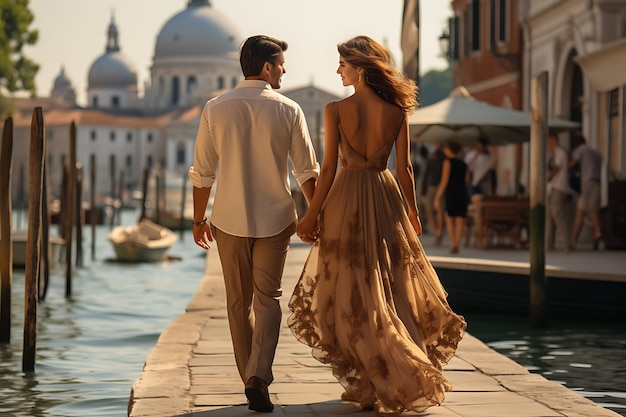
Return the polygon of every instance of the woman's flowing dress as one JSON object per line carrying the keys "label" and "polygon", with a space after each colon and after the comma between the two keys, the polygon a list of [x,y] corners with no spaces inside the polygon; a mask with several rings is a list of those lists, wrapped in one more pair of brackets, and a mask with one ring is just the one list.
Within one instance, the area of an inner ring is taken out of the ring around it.
{"label": "woman's flowing dress", "polygon": [[359,402],[364,406],[376,404],[378,413],[398,413],[406,410],[421,411],[444,400],[444,393],[452,388],[441,369],[452,357],[465,331],[466,324],[463,318],[453,312],[446,301],[447,295],[426,255],[410,222],[395,178],[387,168],[388,160],[400,127],[393,133],[384,148],[370,158],[365,158],[351,147],[339,125],[339,168],[320,215],[320,238],[313,246],[289,303],[291,314],[288,322],[295,338],[313,348],[313,356],[322,363],[330,364],[334,375],[346,390],[343,398]]}

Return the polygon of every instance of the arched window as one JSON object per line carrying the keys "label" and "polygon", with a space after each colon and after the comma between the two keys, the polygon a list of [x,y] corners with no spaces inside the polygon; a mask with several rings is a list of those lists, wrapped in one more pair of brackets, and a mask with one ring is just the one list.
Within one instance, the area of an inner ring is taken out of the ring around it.
{"label": "arched window", "polygon": [[197,85],[197,80],[195,76],[189,76],[187,82],[187,93],[190,94],[196,89]]}
{"label": "arched window", "polygon": [[178,105],[180,96],[180,82],[179,78],[176,76],[172,78],[172,87],[171,100],[170,104],[173,105]]}

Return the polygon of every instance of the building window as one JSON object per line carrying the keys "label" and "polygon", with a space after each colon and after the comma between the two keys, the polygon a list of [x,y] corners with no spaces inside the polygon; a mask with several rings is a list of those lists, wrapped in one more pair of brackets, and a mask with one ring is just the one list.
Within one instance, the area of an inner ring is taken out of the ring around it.
{"label": "building window", "polygon": [[97,108],[98,106],[98,97],[96,96],[95,95],[92,99],[92,106],[93,108]]}
{"label": "building window", "polygon": [[490,45],[492,49],[495,49],[497,42],[506,42],[508,35],[508,0],[490,0]]}
{"label": "building window", "polygon": [[237,78],[233,78],[232,81],[232,88],[235,88],[236,87],[238,83]]}
{"label": "building window", "polygon": [[218,90],[224,89],[225,87],[225,80],[223,76],[219,76],[218,79]]}
{"label": "building window", "polygon": [[176,76],[172,78],[172,91],[170,104],[173,105],[178,105],[180,96],[180,82],[179,78]]}
{"label": "building window", "polygon": [[111,131],[110,134],[110,141],[112,141],[112,142],[116,140],[116,135],[115,131]]}
{"label": "building window", "polygon": [[458,61],[460,56],[459,29],[459,22],[460,20],[458,16],[456,16],[449,19],[449,32],[450,36],[449,38],[448,53],[448,57],[453,61]]}
{"label": "building window", "polygon": [[185,148],[184,144],[180,143],[179,143],[177,147],[177,153],[176,158],[177,164],[178,166],[185,165],[186,159],[186,155]]}
{"label": "building window", "polygon": [[153,141],[153,135],[152,133],[148,133],[147,137],[147,141],[148,143],[152,143]]}
{"label": "building window", "polygon": [[187,93],[190,94],[191,94],[196,87],[197,85],[197,80],[195,76],[189,76],[187,82]]}
{"label": "building window", "polygon": [[110,158],[109,165],[110,169],[110,173],[113,175],[115,174],[117,169],[116,162],[116,156],[113,154],[111,154],[109,160]]}
{"label": "building window", "polygon": [[126,168],[129,175],[129,176],[132,175],[132,170],[133,160],[132,155],[127,155],[126,158]]}
{"label": "building window", "polygon": [[480,13],[481,9],[480,4],[480,0],[473,0],[471,5],[470,20],[470,33],[469,31],[471,42],[471,50],[476,51],[480,50],[480,31],[481,27],[480,20]]}
{"label": "building window", "polygon": [[96,131],[94,130],[93,129],[90,133],[90,137],[92,141],[95,141],[97,137]]}
{"label": "building window", "polygon": [[91,153],[90,156],[90,168],[95,171],[96,165],[96,157],[95,153]]}
{"label": "building window", "polygon": [[131,143],[133,138],[132,133],[130,132],[128,132],[126,138],[128,143]]}
{"label": "building window", "polygon": [[111,104],[112,108],[119,108],[120,106],[120,98],[117,96],[113,96],[111,100]]}
{"label": "building window", "polygon": [[153,164],[153,159],[152,155],[148,155],[147,158],[147,166],[148,168],[152,168]]}

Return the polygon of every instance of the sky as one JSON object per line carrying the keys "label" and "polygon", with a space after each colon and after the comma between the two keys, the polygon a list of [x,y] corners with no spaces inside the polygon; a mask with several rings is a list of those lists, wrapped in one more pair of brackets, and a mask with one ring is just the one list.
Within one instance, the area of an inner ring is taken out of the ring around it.
{"label": "sky", "polygon": [[[287,72],[283,77],[282,90],[297,88],[311,84],[342,97],[349,93],[341,84],[339,76],[335,73],[338,63],[337,44],[357,35],[367,35],[386,45],[391,51],[398,66],[402,61],[400,40],[403,0],[319,0],[306,2],[302,0],[211,0],[212,6],[224,14],[238,29],[242,40],[251,35],[265,34],[285,40],[290,45],[285,55]],[[134,63],[138,73],[140,93],[149,79],[149,71],[152,61],[157,35],[169,19],[186,8],[187,0],[30,0],[29,6],[35,17],[31,28],[39,30],[39,39],[36,45],[25,48],[25,54],[41,65],[36,78],[37,93],[41,96],[48,96],[55,78],[63,67],[75,88],[79,104],[85,105],[88,72],[93,62],[105,52],[106,35],[112,14],[118,27],[120,48]],[[421,1],[420,36],[420,70],[422,74],[432,69],[444,69],[448,65],[440,56],[439,37],[447,26],[447,20],[452,12],[449,0]]]}

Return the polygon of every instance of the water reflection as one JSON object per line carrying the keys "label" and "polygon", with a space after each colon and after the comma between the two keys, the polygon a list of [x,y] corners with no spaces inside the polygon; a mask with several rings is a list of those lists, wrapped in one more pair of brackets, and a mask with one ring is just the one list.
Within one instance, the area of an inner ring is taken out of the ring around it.
{"label": "water reflection", "polygon": [[468,331],[497,351],[504,354],[523,366],[531,372],[538,373],[550,380],[558,382],[605,407],[626,416],[626,327],[621,323],[606,321],[602,322],[578,320],[550,320],[547,326],[541,330],[529,327],[527,318],[481,315],[465,315],[469,325]]}

